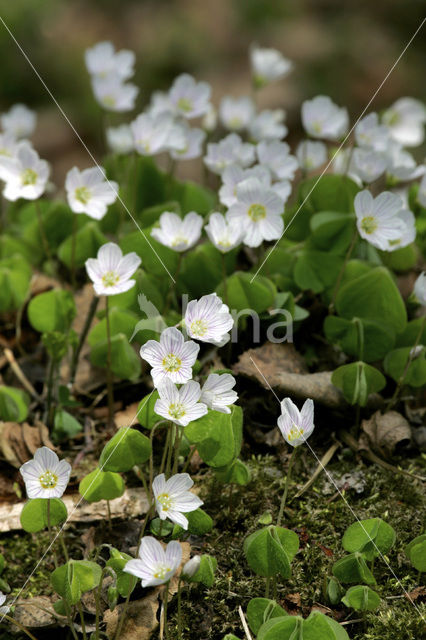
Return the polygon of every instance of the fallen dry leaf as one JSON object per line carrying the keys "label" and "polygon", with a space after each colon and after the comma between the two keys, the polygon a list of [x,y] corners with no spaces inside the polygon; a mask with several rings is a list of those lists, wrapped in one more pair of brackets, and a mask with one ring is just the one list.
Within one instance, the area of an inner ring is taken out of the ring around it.
{"label": "fallen dry leaf", "polygon": [[136,416],[138,409],[139,403],[135,402],[124,409],[124,410],[116,412],[114,415],[114,421],[117,429],[124,427],[131,426],[135,424],[138,424],[138,420]]}
{"label": "fallen dry leaf", "polygon": [[37,421],[34,427],[26,423],[21,424],[14,422],[0,422],[0,455],[11,465],[18,468],[25,462],[32,458],[36,450],[40,447],[44,445],[52,449],[55,449],[49,438],[49,432],[46,426],[42,423]]}
{"label": "fallen dry leaf", "polygon": [[422,599],[422,602],[426,597],[426,587],[424,586],[419,586],[407,593],[405,595],[406,598],[412,601],[414,601],[420,598]]}
{"label": "fallen dry leaf", "polygon": [[405,441],[409,443],[411,440],[411,431],[410,426],[406,419],[399,413],[395,411],[390,411],[384,414],[379,411],[373,414],[369,420],[363,420],[361,427],[363,432],[359,441],[359,450],[366,450],[371,449],[383,457],[390,457],[393,453],[397,445]]}
{"label": "fallen dry leaf", "polygon": [[58,616],[54,610],[51,600],[46,596],[35,596],[28,600],[17,601],[15,605],[14,618],[24,626],[31,628],[44,627],[57,624]]}

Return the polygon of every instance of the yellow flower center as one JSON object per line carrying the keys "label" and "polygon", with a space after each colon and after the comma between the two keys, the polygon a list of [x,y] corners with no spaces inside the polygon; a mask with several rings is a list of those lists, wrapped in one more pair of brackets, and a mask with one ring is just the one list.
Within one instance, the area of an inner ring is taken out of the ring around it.
{"label": "yellow flower center", "polygon": [[162,565],[158,566],[157,565],[156,571],[154,574],[154,578],[163,580],[165,579],[167,574],[171,569],[172,568]]}
{"label": "yellow flower center", "polygon": [[371,216],[365,216],[361,221],[361,227],[365,233],[370,234],[372,234],[378,227],[375,217]]}
{"label": "yellow flower center", "polygon": [[263,205],[259,204],[253,204],[249,207],[248,212],[248,216],[255,222],[256,222],[266,217],[266,209]]}
{"label": "yellow flower center", "polygon": [[169,414],[172,418],[177,419],[178,419],[182,418],[185,414],[186,413],[185,408],[183,404],[178,402],[179,403],[174,403],[170,404],[169,409]]}
{"label": "yellow flower center", "polygon": [[172,506],[172,501],[170,497],[167,493],[162,493],[164,494],[160,494],[157,498],[157,501],[161,504],[164,511],[168,511]]}
{"label": "yellow flower center", "polygon": [[229,120],[229,127],[232,128],[240,128],[242,125],[243,124],[241,118],[237,117],[234,117]]}
{"label": "yellow flower center", "polygon": [[207,321],[200,319],[197,320],[193,321],[190,326],[191,332],[192,335],[196,337],[200,337],[204,336],[207,333],[208,327]]}
{"label": "yellow flower center", "polygon": [[297,439],[302,437],[304,433],[303,429],[293,424],[293,425],[290,431],[288,432],[287,437],[288,441],[291,442]]}
{"label": "yellow flower center", "polygon": [[193,108],[192,103],[188,98],[180,98],[177,103],[178,108],[182,111],[186,112],[190,112]]}
{"label": "yellow flower center", "polygon": [[175,236],[171,244],[172,248],[173,247],[184,244],[188,244],[188,240],[187,237],[186,237],[178,235],[176,236]]}
{"label": "yellow flower center", "polygon": [[231,245],[231,243],[228,238],[223,238],[217,242],[217,245],[222,248],[225,249],[229,248]]}
{"label": "yellow flower center", "polygon": [[102,101],[104,105],[104,106],[113,108],[116,104],[116,100],[115,96],[111,95],[107,95],[102,98]]}
{"label": "yellow flower center", "polygon": [[320,121],[316,121],[312,123],[312,130],[317,134],[321,134],[322,132],[322,124]]}
{"label": "yellow flower center", "polygon": [[58,480],[58,479],[57,475],[52,472],[48,470],[38,477],[41,485],[43,489],[52,489],[56,487]]}
{"label": "yellow flower center", "polygon": [[87,187],[83,186],[76,188],[75,193],[75,198],[84,205],[88,203],[90,199],[91,195],[90,191]]}
{"label": "yellow flower center", "polygon": [[32,169],[27,168],[23,171],[21,175],[22,185],[25,186],[32,185],[36,184],[38,176],[38,174]]}
{"label": "yellow flower center", "polygon": [[178,371],[181,367],[182,363],[181,359],[176,356],[176,355],[172,353],[170,354],[169,354],[164,358],[162,363],[165,370],[165,371],[170,372],[169,373]]}
{"label": "yellow flower center", "polygon": [[111,287],[117,284],[119,280],[119,275],[112,271],[110,271],[105,273],[102,277],[102,283],[107,287]]}

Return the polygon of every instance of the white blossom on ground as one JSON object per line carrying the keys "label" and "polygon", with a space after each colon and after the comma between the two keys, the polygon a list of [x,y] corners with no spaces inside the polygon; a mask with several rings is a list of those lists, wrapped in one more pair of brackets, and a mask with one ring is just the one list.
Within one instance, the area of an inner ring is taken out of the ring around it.
{"label": "white blossom on ground", "polygon": [[[3,604],[6,602],[6,598],[7,596],[0,591],[0,615],[6,615],[10,612],[10,607]],[[195,560],[195,559],[200,556],[195,556],[189,561],[187,562],[184,568],[191,562],[191,560]],[[191,567],[188,567],[187,571],[190,571]],[[188,577],[193,577],[191,576],[190,576],[187,572]],[[194,572],[193,576],[195,574],[195,570]]]}
{"label": "white blossom on ground", "polygon": [[103,167],[93,167],[80,171],[76,166],[68,171],[66,178],[65,186],[69,206],[73,212],[79,214],[84,213],[94,219],[99,220],[103,218],[107,211],[108,206],[114,203],[118,196],[118,184],[114,181],[107,180]]}
{"label": "white blossom on ground", "polygon": [[119,246],[114,243],[110,242],[101,246],[97,254],[97,258],[88,258],[85,263],[86,270],[92,282],[97,295],[115,295],[128,290],[136,284],[131,278],[142,261],[134,251],[124,256]]}
{"label": "white blossom on ground", "polygon": [[210,103],[206,112],[202,119],[202,127],[207,133],[211,133],[216,129],[218,120],[218,114],[216,109],[213,104]]}
{"label": "white blossom on ground", "polygon": [[269,141],[280,140],[286,136],[288,132],[288,129],[284,122],[286,114],[284,110],[280,109],[273,110],[264,110],[254,117],[250,123],[249,132],[250,136],[254,141],[259,142],[264,140]]}
{"label": "white blossom on ground", "polygon": [[248,246],[253,247],[259,246],[263,240],[271,240],[278,239],[282,234],[284,227],[282,215],[284,211],[284,201],[270,188],[265,188],[256,178],[250,178],[237,186],[237,202],[230,207],[227,216],[230,221],[239,224],[245,231],[243,242]]}
{"label": "white blossom on ground", "polygon": [[178,160],[188,160],[200,157],[203,152],[203,146],[206,136],[206,132],[199,128],[192,128],[188,126],[181,126],[184,137],[184,146],[180,149],[171,149],[170,154],[173,159]]}
{"label": "white blossom on ground", "polygon": [[222,346],[228,342],[230,337],[229,332],[235,323],[227,305],[223,303],[220,297],[214,293],[202,296],[199,300],[191,300],[186,307],[184,321],[185,328],[190,337],[200,341]]}
{"label": "white blossom on ground", "polygon": [[210,214],[208,224],[204,227],[209,238],[213,245],[222,253],[226,253],[237,247],[241,243],[244,232],[239,226],[231,224],[226,218],[225,216],[218,212],[214,212]]}
{"label": "white blossom on ground", "polygon": [[221,203],[228,207],[229,207],[237,201],[237,186],[249,178],[257,178],[264,187],[271,187],[271,171],[266,167],[259,165],[244,169],[237,165],[229,165],[223,172],[221,177],[222,181],[222,185],[219,191],[219,198]]}
{"label": "white blossom on ground", "polygon": [[106,137],[108,146],[114,153],[121,154],[127,154],[133,151],[134,146],[132,132],[130,126],[126,124],[123,124],[116,127],[108,127],[106,130]]}
{"label": "white blossom on ground", "polygon": [[201,561],[201,556],[197,555],[192,557],[191,559],[186,562],[182,569],[182,573],[181,574],[182,578],[192,578],[198,571],[200,567]]}
{"label": "white blossom on ground", "polygon": [[253,81],[256,87],[261,87],[285,76],[292,70],[293,64],[290,60],[284,57],[280,51],[272,48],[263,48],[253,44],[250,49],[250,58]]}
{"label": "white blossom on ground", "polygon": [[55,498],[60,498],[63,494],[68,483],[71,471],[71,466],[67,461],[59,459],[56,453],[47,447],[43,446],[36,451],[33,459],[25,463],[20,467],[20,471],[25,483],[27,495],[29,499],[40,498],[48,499]]}
{"label": "white blossom on ground", "polygon": [[426,207],[426,174],[424,174],[418,188],[417,199],[419,203],[420,203],[422,207]]}
{"label": "white blossom on ground", "polygon": [[388,128],[393,139],[402,145],[407,146],[418,146],[424,141],[424,129],[426,121],[426,109],[423,103],[411,97],[404,97],[399,99],[388,109],[384,113],[382,117],[382,121]]}
{"label": "white blossom on ground", "polygon": [[344,136],[348,129],[349,125],[349,116],[346,108],[337,106],[329,97],[321,95],[302,103],[302,123],[305,130],[309,135],[315,138],[320,138],[328,140],[338,140]]}
{"label": "white blossom on ground", "polygon": [[209,84],[205,82],[198,82],[190,75],[185,73],[180,75],[175,79],[169,92],[169,99],[177,114],[189,119],[205,115],[209,107],[211,92],[211,88]]}
{"label": "white blossom on ground", "polygon": [[135,55],[133,51],[124,49],[116,51],[114,45],[109,41],[101,41],[85,51],[85,61],[87,69],[91,76],[103,79],[112,77],[121,79],[123,81],[128,79],[134,74]]}
{"label": "white blossom on ground", "polygon": [[426,306],[426,271],[423,271],[416,280],[414,287],[414,293],[417,299],[422,306]]}
{"label": "white blossom on ground", "polygon": [[296,151],[296,156],[300,167],[308,171],[316,169],[326,163],[327,159],[327,148],[325,144],[319,141],[303,140],[305,141],[300,142]]}
{"label": "white blossom on ground", "polygon": [[233,389],[236,383],[235,378],[230,374],[219,374],[213,373],[209,375],[202,388],[201,397],[201,401],[205,403],[210,409],[223,413],[231,413],[230,406],[236,402],[238,398],[237,394]]}
{"label": "white blossom on ground", "polygon": [[162,331],[159,341],[153,340],[149,340],[140,348],[140,356],[152,366],[151,374],[155,387],[158,387],[165,377],[169,378],[172,382],[181,384],[186,382],[192,378],[192,368],[195,362],[200,348],[198,344],[191,340],[185,341],[184,337],[180,331],[174,327],[170,327]]}
{"label": "white blossom on ground", "polygon": [[201,417],[207,413],[207,406],[200,402],[201,390],[199,383],[191,380],[182,385],[179,389],[176,386],[169,378],[165,378],[158,387],[159,398],[156,402],[154,408],[155,413],[172,422],[181,426],[185,426],[191,422]]}
{"label": "white blossom on ground", "polygon": [[20,139],[29,138],[35,130],[36,124],[36,113],[32,110],[22,104],[15,104],[10,108],[8,112],[3,113],[0,117],[0,123],[4,133],[9,134],[17,140]]}
{"label": "white blossom on ground", "polygon": [[21,141],[16,148],[14,156],[0,155],[0,176],[6,183],[3,193],[4,197],[10,201],[15,201],[21,198],[29,200],[34,200],[40,197],[45,191],[50,172],[50,168],[46,160],[41,160],[38,154],[32,147],[28,141]]}
{"label": "white blossom on ground", "polygon": [[387,165],[387,161],[385,156],[382,152],[378,152],[373,149],[367,148],[355,148],[352,154],[350,166],[350,172],[354,172],[360,179],[364,183],[368,184],[376,180],[385,172]]}
{"label": "white blossom on ground", "polygon": [[152,229],[151,234],[153,238],[162,244],[178,252],[186,251],[196,244],[200,238],[203,222],[203,218],[194,212],[190,212],[185,215],[183,219],[177,214],[172,212],[163,212],[160,217],[159,222],[160,226]]}
{"label": "white blossom on ground", "polygon": [[94,95],[98,103],[104,110],[123,113],[134,109],[136,100],[139,90],[137,86],[131,83],[123,83],[121,79],[114,76],[103,78],[97,78],[92,79],[92,87]]}
{"label": "white blossom on ground", "polygon": [[388,244],[388,251],[393,251],[407,246],[415,241],[416,235],[415,215],[409,209],[401,209],[396,215],[397,220],[401,222],[403,226],[403,228],[399,236],[396,240],[390,240]]}
{"label": "white blossom on ground", "polygon": [[165,550],[160,542],[151,536],[146,536],[142,538],[138,552],[138,558],[129,560],[124,567],[124,571],[141,579],[142,583],[142,587],[156,586],[167,583],[173,577],[182,561],[182,548],[178,541],[173,540],[168,543]]}
{"label": "white blossom on ground", "polygon": [[247,96],[243,96],[239,98],[234,98],[230,96],[225,96],[221,101],[219,108],[219,118],[223,126],[227,129],[233,131],[240,131],[248,128],[255,114],[255,106],[253,100]]}
{"label": "white blossom on ground", "polygon": [[402,181],[408,181],[413,180],[423,175],[426,169],[425,165],[420,165],[418,166],[412,154],[404,149],[402,147],[399,143],[392,140],[388,144],[386,151],[387,167],[387,174],[390,179],[395,182]]}
{"label": "white blossom on ground", "polygon": [[290,445],[294,447],[298,446],[304,443],[312,433],[314,429],[314,404],[312,399],[307,399],[304,403],[300,411],[290,398],[285,398],[281,403],[281,409],[282,413],[278,420],[278,426],[286,442]]}
{"label": "white blossom on ground", "polygon": [[235,164],[245,168],[252,164],[255,158],[255,146],[250,143],[244,143],[238,134],[232,133],[221,140],[217,143],[207,143],[207,152],[204,158],[205,165],[214,173],[221,175],[228,166]]}
{"label": "white blossom on ground", "polygon": [[378,113],[372,112],[360,120],[355,127],[354,132],[355,140],[358,146],[373,149],[376,151],[383,151],[386,149],[390,135],[388,127],[379,123]]}
{"label": "white blossom on ground", "polygon": [[141,113],[130,125],[134,142],[134,147],[139,154],[149,156],[155,155],[165,151],[183,150],[186,143],[184,129],[176,123],[171,115],[167,113],[156,115]]}
{"label": "white blossom on ground", "polygon": [[203,505],[203,501],[194,494],[190,490],[194,483],[188,473],[178,473],[166,480],[163,472],[155,477],[152,483],[152,487],[155,503],[156,510],[161,520],[169,519],[172,522],[179,525],[186,530],[188,529],[188,519],[182,514],[194,511]]}
{"label": "white blossom on ground", "polygon": [[278,180],[293,180],[295,173],[298,168],[298,162],[295,156],[290,154],[290,148],[288,144],[284,142],[274,141],[271,142],[263,141],[257,145],[257,154],[260,164],[267,167],[271,170],[273,177]]}
{"label": "white blossom on ground", "polygon": [[388,251],[390,242],[398,240],[404,231],[405,225],[397,216],[402,207],[402,201],[399,196],[390,192],[384,192],[374,198],[368,190],[360,191],[355,197],[354,204],[359,234],[371,244],[381,250]]}

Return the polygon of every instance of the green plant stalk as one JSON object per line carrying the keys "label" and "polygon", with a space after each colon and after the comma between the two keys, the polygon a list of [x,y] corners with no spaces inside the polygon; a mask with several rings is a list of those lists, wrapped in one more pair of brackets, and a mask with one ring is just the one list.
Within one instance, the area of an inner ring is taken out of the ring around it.
{"label": "green plant stalk", "polygon": [[170,435],[168,451],[166,466],[165,474],[167,480],[171,474],[171,467],[173,450],[175,446],[177,436],[175,434],[175,426],[173,422],[169,422],[169,429]]}
{"label": "green plant stalk", "polygon": [[7,620],[17,627],[32,640],[37,640],[33,634],[29,631],[22,624],[12,617],[6,614],[1,614],[2,617],[1,620],[5,619]]}
{"label": "green plant stalk", "polygon": [[51,430],[54,425],[54,418],[55,410],[53,404],[53,397],[54,377],[56,366],[54,359],[50,356],[48,377],[47,386],[46,414],[46,421],[48,429]]}
{"label": "green plant stalk", "polygon": [[329,313],[333,312],[338,292],[339,291],[344,272],[348,262],[351,256],[356,243],[358,236],[358,232],[356,228],[350,245],[347,252],[342,266],[339,272],[335,287],[333,293],[331,302],[328,309]]}
{"label": "green plant stalk", "polygon": [[295,460],[297,449],[299,447],[294,447],[290,458],[288,470],[285,483],[285,486],[281,502],[280,507],[279,513],[277,521],[277,526],[280,526],[282,519],[286,502],[288,492],[289,484],[291,477],[292,468]]}
{"label": "green plant stalk", "polygon": [[[396,388],[392,397],[389,404],[388,409],[389,410],[396,404],[398,397],[403,385],[405,379],[408,372],[409,367],[413,359],[413,357],[409,354],[402,375],[398,381]],[[412,349],[414,351],[419,344],[423,332],[426,325],[426,316],[424,316],[419,331]]]}
{"label": "green plant stalk", "polygon": [[49,497],[47,500],[47,522],[49,538],[49,543],[52,549],[54,560],[55,568],[59,567],[58,566],[58,563],[55,549],[54,548],[54,540],[52,539],[51,518],[51,500]]}
{"label": "green plant stalk", "polygon": [[165,305],[162,312],[162,315],[166,314],[170,307],[177,282],[177,279],[179,275],[182,264],[183,256],[183,252],[179,252],[178,257],[178,261],[176,269],[174,275],[174,279],[171,284],[166,298]]}
{"label": "green plant stalk", "polygon": [[177,598],[177,604],[178,626],[178,640],[182,640],[182,621],[181,600],[182,585],[182,581],[179,577],[178,585]]}
{"label": "green plant stalk", "polygon": [[71,240],[71,260],[70,264],[71,278],[71,283],[74,290],[76,288],[75,265],[76,240],[77,222],[76,214],[78,214],[73,213],[72,233]]}
{"label": "green plant stalk", "polygon": [[193,445],[188,455],[183,468],[182,472],[185,473],[187,470],[190,464],[192,458],[196,450],[196,445]]}
{"label": "green plant stalk", "polygon": [[174,460],[173,464],[172,475],[176,474],[178,469],[179,457],[179,453],[181,442],[182,442],[183,434],[184,427],[179,427],[181,426],[176,425],[176,435],[174,445]]}
{"label": "green plant stalk", "polygon": [[52,255],[48,241],[45,231],[41,213],[39,203],[36,199],[34,202],[36,211],[41,239],[44,251],[49,261],[53,260],[52,259]]}
{"label": "green plant stalk", "polygon": [[164,472],[169,448],[170,438],[171,440],[170,431],[170,423],[169,423],[167,431],[166,440],[163,451],[162,456],[162,458],[160,466],[160,474]]}
{"label": "green plant stalk", "polygon": [[81,601],[79,601],[77,605],[77,607],[79,614],[81,623],[83,638],[83,640],[87,640],[87,636],[85,623],[83,610],[82,607]]}
{"label": "green plant stalk", "polygon": [[167,621],[167,612],[168,598],[169,586],[169,582],[167,582],[164,589],[163,596],[163,621],[165,636],[166,640],[167,640],[169,636],[168,632]]}
{"label": "green plant stalk", "polygon": [[221,252],[222,272],[223,279],[224,295],[224,301],[227,306],[229,306],[228,303],[228,299],[227,278],[227,274],[225,257],[224,253]]}
{"label": "green plant stalk", "polygon": [[77,369],[79,356],[86,339],[88,333],[100,299],[96,296],[94,296],[91,302],[89,309],[82,332],[81,332],[78,344],[73,353],[73,355],[70,370],[70,386],[73,386]]}
{"label": "green plant stalk", "polygon": [[129,591],[126,597],[123,607],[123,609],[118,622],[117,629],[115,636],[115,640],[119,640],[123,624],[126,616],[126,612],[128,607],[129,602],[131,593],[131,589],[129,587]]}
{"label": "green plant stalk", "polygon": [[108,425],[112,426],[113,422],[114,406],[113,382],[112,375],[112,371],[111,364],[112,366],[111,345],[111,331],[110,327],[109,304],[109,299],[106,295],[106,318],[107,340],[107,384],[108,406]]}

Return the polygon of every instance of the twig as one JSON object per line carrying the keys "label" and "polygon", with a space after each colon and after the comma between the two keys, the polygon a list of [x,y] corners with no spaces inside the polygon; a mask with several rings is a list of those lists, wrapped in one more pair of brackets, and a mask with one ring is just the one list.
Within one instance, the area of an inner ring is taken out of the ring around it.
{"label": "twig", "polygon": [[252,640],[252,637],[250,633],[249,628],[246,621],[243,610],[242,610],[241,606],[239,606],[238,611],[241,621],[247,640]]}
{"label": "twig", "polygon": [[41,400],[41,398],[36,391],[21,369],[13,354],[12,350],[8,348],[4,348],[4,353],[10,365],[12,370],[18,379],[31,396],[35,398],[39,403]]}
{"label": "twig", "polygon": [[334,454],[341,445],[339,442],[335,442],[327,451],[323,456],[317,466],[314,472],[310,478],[296,494],[296,495],[291,498],[290,502],[296,498],[298,498],[306,491],[310,488],[326,465],[330,462]]}

